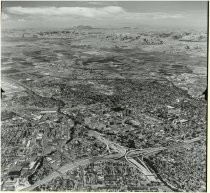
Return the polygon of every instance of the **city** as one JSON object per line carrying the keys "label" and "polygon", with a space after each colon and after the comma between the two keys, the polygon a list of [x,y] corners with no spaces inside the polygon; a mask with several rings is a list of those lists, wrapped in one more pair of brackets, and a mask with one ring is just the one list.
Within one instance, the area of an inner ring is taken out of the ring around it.
{"label": "city", "polygon": [[[48,29],[36,28],[36,22],[34,28],[2,29],[1,79],[1,191],[75,191],[144,192],[206,192],[206,143],[207,121],[207,99],[204,93],[207,86],[207,32],[203,30],[155,30],[138,27],[95,27],[83,24],[56,29]],[[3,22],[3,26],[11,23],[14,15],[20,19],[34,16],[40,10],[40,14],[45,14],[45,3],[38,8],[32,4],[16,3],[3,3],[3,13],[9,15]],[[101,9],[99,4],[96,13],[89,2],[74,2],[66,2],[69,13],[76,5],[97,14],[111,7]],[[118,6],[124,10],[119,17],[124,17],[127,3],[119,2]],[[53,2],[49,3],[50,14],[57,10],[56,14],[60,13],[60,8],[56,8],[60,2],[55,2],[55,8],[51,10],[50,6]],[[133,7],[142,7],[140,2],[133,2]],[[197,2],[194,6],[201,5]],[[16,6],[21,5],[21,10]],[[162,19],[159,14],[157,19]],[[29,15],[34,11],[34,15]]]}

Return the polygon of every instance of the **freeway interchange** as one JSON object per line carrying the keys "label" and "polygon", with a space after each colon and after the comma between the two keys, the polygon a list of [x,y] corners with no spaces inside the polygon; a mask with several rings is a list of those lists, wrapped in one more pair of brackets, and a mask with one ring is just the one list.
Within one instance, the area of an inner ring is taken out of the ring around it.
{"label": "freeway interchange", "polygon": [[201,139],[202,138],[196,138],[191,140],[185,141],[179,145],[166,147],[153,148],[137,149],[129,149],[109,140],[102,136],[103,135],[93,130],[89,130],[88,135],[94,137],[102,142],[106,144],[109,153],[106,155],[97,156],[89,158],[85,158],[73,161],[71,160],[67,163],[59,168],[55,170],[50,174],[41,180],[38,181],[32,185],[21,190],[22,191],[30,191],[43,184],[45,184],[49,182],[55,178],[61,176],[67,172],[75,169],[81,166],[82,166],[98,161],[114,159],[119,159],[124,158],[129,164],[137,169],[146,176],[149,181],[154,182],[160,182],[160,181],[156,176],[148,167],[144,161],[143,158],[153,154],[155,154],[165,150],[171,150],[173,149],[187,146],[192,143]]}

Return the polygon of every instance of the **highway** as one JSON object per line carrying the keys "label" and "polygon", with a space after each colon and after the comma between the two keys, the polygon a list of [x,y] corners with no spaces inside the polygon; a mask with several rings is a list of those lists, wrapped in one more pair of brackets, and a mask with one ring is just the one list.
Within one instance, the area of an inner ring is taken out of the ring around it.
{"label": "highway", "polygon": [[[95,131],[91,131],[90,129],[89,134],[90,135],[95,137],[99,140],[103,142],[108,146],[106,147],[110,147],[116,151],[122,156],[120,157],[125,157],[125,158],[128,163],[136,168],[145,175],[146,175],[149,180],[152,181],[156,182],[157,180],[155,177],[155,175],[151,173],[151,172],[144,162],[143,163],[143,158],[141,161],[140,158],[138,163],[133,157],[127,156],[131,153],[133,153],[133,156],[138,155],[140,155],[146,151],[147,153],[148,151],[148,150],[141,149],[133,150],[129,150],[129,149],[118,144],[108,140],[103,137],[102,136],[101,134]],[[149,151],[150,153],[150,151],[157,152],[168,148],[154,148],[154,149]]]}
{"label": "highway", "polygon": [[[156,182],[157,180],[145,163],[143,160],[143,157],[153,155],[160,152],[160,151],[167,150],[172,150],[178,148],[189,146],[192,143],[201,139],[200,137],[195,138],[191,140],[187,140],[183,142],[178,145],[175,145],[167,147],[150,148],[140,149],[129,150],[129,149],[118,144],[108,140],[103,137],[102,136],[101,134],[95,131],[90,130],[88,134],[95,137],[99,140],[103,142],[108,146],[106,147],[110,147],[116,151],[123,157],[127,160],[126,161],[136,168],[145,175],[146,175],[149,180],[152,181]],[[137,161],[132,157],[135,157],[140,156],[141,155],[142,159],[138,158],[138,161]]]}
{"label": "highway", "polygon": [[146,176],[148,179],[149,180],[154,182],[158,181],[160,181],[156,179],[154,174],[152,174],[152,173],[143,161],[144,160],[138,159],[138,160],[137,162],[134,158],[130,157],[126,157],[126,161],[132,165]]}
{"label": "highway", "polygon": [[131,150],[129,152],[129,157],[133,157],[138,155],[142,155],[143,157],[147,157],[151,155],[153,155],[160,152],[160,151],[169,150],[173,150],[179,148],[184,148],[188,147],[193,143],[202,139],[201,137],[198,137],[190,140],[186,140],[182,142],[177,145],[173,145],[166,147],[150,148],[139,149]]}
{"label": "highway", "polygon": [[109,147],[110,147],[118,152],[123,155],[125,155],[125,154],[127,150],[126,148],[118,144],[108,140],[106,138],[102,137],[103,136],[99,133],[95,131],[91,130],[89,130],[88,133],[88,135],[92,136],[96,138],[101,141],[107,145],[107,149],[110,151]]}
{"label": "highway", "polygon": [[132,157],[128,157],[128,156],[132,151],[133,153],[132,149],[131,151],[126,152],[125,156],[124,156],[127,162],[134,166],[136,168],[145,175],[146,175],[146,176],[149,180],[154,182],[158,181],[160,181],[156,179],[154,174],[152,174],[152,173],[146,165],[143,160],[143,159],[138,158],[138,161],[137,161],[133,158]]}
{"label": "highway", "polygon": [[30,87],[24,84],[19,81],[7,76],[3,78],[5,78],[5,79],[13,81],[14,84],[16,84],[25,89],[28,94],[32,95],[36,95],[41,97],[45,97],[47,96],[43,96],[39,93],[38,93],[30,88]]}
{"label": "highway", "polygon": [[68,171],[73,170],[77,168],[100,160],[114,159],[118,159],[124,157],[128,163],[129,163],[134,167],[136,168],[145,175],[147,176],[148,180],[156,182],[158,181],[155,176],[150,170],[144,162],[143,159],[137,158],[137,160],[132,157],[136,157],[140,155],[143,157],[148,155],[157,153],[164,150],[178,148],[183,147],[190,144],[191,143],[200,140],[200,138],[196,138],[182,143],[176,146],[163,147],[155,148],[150,148],[142,149],[130,150],[127,148],[106,139],[99,133],[95,131],[90,130],[88,134],[95,137],[103,142],[108,146],[106,147],[110,147],[119,153],[105,155],[82,159],[72,161],[72,160],[67,163],[63,166],[57,169],[50,174],[46,177],[41,180],[38,181],[34,184],[28,187],[21,190],[22,191],[30,191],[43,184],[45,184],[49,182],[55,178],[60,176]]}
{"label": "highway", "polygon": [[41,180],[38,181],[34,184],[28,187],[21,190],[22,191],[31,191],[37,187],[43,184],[45,184],[49,182],[55,178],[61,176],[61,174],[65,174],[66,172],[77,168],[78,167],[89,164],[93,162],[95,162],[101,160],[113,159],[117,158],[121,156],[120,154],[116,154],[112,155],[109,155],[99,156],[91,158],[88,158],[84,159],[76,160],[72,163],[71,161],[66,164],[63,166],[57,169],[50,174],[46,177]]}

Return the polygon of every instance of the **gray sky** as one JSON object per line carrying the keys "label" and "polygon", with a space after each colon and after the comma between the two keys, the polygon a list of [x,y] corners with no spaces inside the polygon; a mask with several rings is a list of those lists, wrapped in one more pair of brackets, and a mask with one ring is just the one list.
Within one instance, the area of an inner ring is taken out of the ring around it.
{"label": "gray sky", "polygon": [[66,28],[79,25],[90,25],[94,27],[123,27],[127,26],[134,27],[138,27],[145,26],[155,28],[179,28],[202,29],[207,29],[207,1],[185,1],[187,2],[179,1],[159,1],[154,2],[150,1],[126,1],[115,1],[100,1],[94,2],[80,1],[53,1],[49,2],[37,1],[8,1],[6,2],[2,2],[2,24],[3,28],[38,28]]}

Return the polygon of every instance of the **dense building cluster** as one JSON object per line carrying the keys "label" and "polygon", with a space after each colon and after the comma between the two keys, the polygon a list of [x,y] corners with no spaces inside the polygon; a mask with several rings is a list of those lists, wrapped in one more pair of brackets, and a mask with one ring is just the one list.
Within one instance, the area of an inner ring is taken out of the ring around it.
{"label": "dense building cluster", "polygon": [[144,175],[140,174],[138,170],[130,166],[124,162],[114,161],[99,161],[101,162],[96,162],[88,165],[66,173],[63,177],[59,177],[55,179],[49,183],[36,188],[36,190],[41,191],[71,190],[72,191],[119,191],[117,190],[126,191],[157,191],[168,190],[162,182],[150,183]]}

